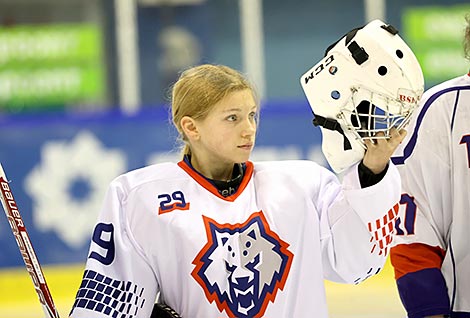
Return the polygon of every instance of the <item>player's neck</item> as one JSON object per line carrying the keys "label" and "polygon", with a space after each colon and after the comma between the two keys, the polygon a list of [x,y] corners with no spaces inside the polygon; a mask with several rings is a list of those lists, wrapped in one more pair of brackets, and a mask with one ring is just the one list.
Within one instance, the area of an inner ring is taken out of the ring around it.
{"label": "player's neck", "polygon": [[243,179],[244,173],[246,168],[246,164],[234,164],[231,177],[227,180],[217,180],[209,178],[205,176],[201,173],[192,165],[191,160],[191,155],[185,155],[183,159],[188,166],[200,175],[205,179],[215,186],[220,194],[225,197],[232,195],[236,192]]}

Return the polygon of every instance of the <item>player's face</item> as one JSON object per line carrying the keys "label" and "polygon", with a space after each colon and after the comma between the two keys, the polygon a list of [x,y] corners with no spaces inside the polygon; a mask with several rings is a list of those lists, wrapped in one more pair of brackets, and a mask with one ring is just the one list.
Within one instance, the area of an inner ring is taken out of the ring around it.
{"label": "player's face", "polygon": [[203,170],[209,169],[218,170],[231,170],[234,163],[240,163],[248,160],[255,143],[255,138],[257,126],[258,107],[250,90],[247,89],[230,93],[215,105],[208,116],[202,120],[197,120],[196,124],[199,132],[200,138],[196,145],[193,145],[193,156],[199,167],[204,167]]}

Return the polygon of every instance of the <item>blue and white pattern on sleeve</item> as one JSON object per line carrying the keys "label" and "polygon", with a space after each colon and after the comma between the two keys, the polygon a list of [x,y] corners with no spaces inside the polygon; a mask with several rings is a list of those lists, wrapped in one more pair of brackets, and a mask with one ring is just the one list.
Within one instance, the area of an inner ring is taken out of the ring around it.
{"label": "blue and white pattern on sleeve", "polygon": [[146,300],[142,297],[144,288],[140,288],[135,284],[129,281],[120,281],[103,275],[91,270],[86,270],[73,307],[83,308],[102,313],[110,317],[131,318],[137,317],[139,311],[143,306]]}

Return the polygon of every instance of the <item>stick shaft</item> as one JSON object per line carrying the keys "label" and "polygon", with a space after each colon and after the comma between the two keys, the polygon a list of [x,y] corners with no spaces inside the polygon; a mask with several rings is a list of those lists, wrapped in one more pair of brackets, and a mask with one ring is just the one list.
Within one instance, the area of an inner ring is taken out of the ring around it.
{"label": "stick shaft", "polygon": [[10,187],[10,186],[2,166],[0,163],[0,199],[14,236],[18,245],[20,253],[24,261],[26,268],[30,275],[42,306],[42,307],[47,318],[59,318],[59,314],[55,306],[50,292],[43,274],[42,269],[32,245],[27,231]]}

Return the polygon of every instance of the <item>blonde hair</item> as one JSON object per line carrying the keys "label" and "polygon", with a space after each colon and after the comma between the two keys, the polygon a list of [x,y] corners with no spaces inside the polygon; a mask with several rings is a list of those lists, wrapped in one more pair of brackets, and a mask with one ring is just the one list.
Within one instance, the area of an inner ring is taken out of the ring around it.
{"label": "blonde hair", "polygon": [[470,13],[465,16],[466,24],[464,36],[464,44],[463,42],[464,48],[464,55],[466,59],[470,61]]}
{"label": "blonde hair", "polygon": [[190,68],[181,73],[179,78],[172,88],[171,101],[172,121],[179,134],[179,140],[182,144],[182,155],[191,154],[190,146],[180,124],[181,120],[184,116],[188,116],[194,119],[204,119],[210,112],[216,103],[220,101],[230,93],[246,89],[250,89],[256,101],[257,97],[253,86],[243,74],[227,66],[219,65],[204,64]]}

